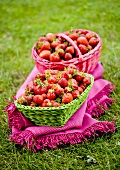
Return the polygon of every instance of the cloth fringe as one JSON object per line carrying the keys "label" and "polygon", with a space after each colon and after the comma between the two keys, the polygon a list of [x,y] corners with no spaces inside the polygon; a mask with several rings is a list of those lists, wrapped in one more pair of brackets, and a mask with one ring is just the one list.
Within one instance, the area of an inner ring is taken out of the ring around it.
{"label": "cloth fringe", "polygon": [[19,130],[20,130],[24,127],[33,126],[33,125],[25,116],[24,117],[20,111],[19,112],[15,105],[13,101],[12,103],[9,104],[5,107],[4,112],[7,112],[8,114],[8,123],[10,128],[12,128],[12,126],[18,129]]}
{"label": "cloth fringe", "polygon": [[101,135],[104,133],[108,134],[106,133],[114,132],[115,130],[114,123],[116,122],[109,122],[106,121],[102,122],[98,122],[94,124],[90,127],[85,130],[85,131],[81,133],[75,132],[77,133],[73,133],[56,135],[52,134],[54,135],[39,136],[36,139],[34,136],[31,131],[26,130],[22,132],[21,131],[13,134],[10,137],[10,141],[13,142],[14,142],[22,146],[24,146],[30,150],[36,152],[37,150],[48,149],[56,149],[56,147],[61,145],[68,144],[72,144],[70,145],[81,143],[88,140],[91,137],[96,137]]}
{"label": "cloth fringe", "polygon": [[104,89],[93,98],[88,101],[87,106],[86,112],[92,116],[93,117],[99,117],[104,114],[104,111],[110,109],[108,108],[115,100],[113,99],[108,97],[115,87],[114,86],[112,83],[109,83],[108,85],[104,87]]}

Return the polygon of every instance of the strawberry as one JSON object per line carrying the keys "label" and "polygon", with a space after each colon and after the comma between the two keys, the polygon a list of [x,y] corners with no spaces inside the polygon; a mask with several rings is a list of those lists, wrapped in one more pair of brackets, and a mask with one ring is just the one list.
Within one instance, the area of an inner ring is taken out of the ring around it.
{"label": "strawberry", "polygon": [[40,78],[42,81],[45,80],[45,74],[43,73],[38,73],[35,77],[35,79]]}
{"label": "strawberry", "polygon": [[89,41],[93,36],[94,38],[94,33],[88,32],[86,35],[86,37]]}
{"label": "strawberry", "polygon": [[56,50],[61,49],[65,50],[66,46],[66,44],[65,43],[61,43],[63,44],[58,44],[60,45],[56,46],[55,51],[58,51]]}
{"label": "strawberry", "polygon": [[53,107],[57,107],[61,106],[61,104],[57,102],[54,102],[53,105]]}
{"label": "strawberry", "polygon": [[73,33],[69,34],[69,37],[73,40],[77,40],[78,36],[79,37],[77,33]]}
{"label": "strawberry", "polygon": [[79,97],[79,90],[76,90],[72,91],[73,100],[74,99],[75,99]]}
{"label": "strawberry", "polygon": [[47,33],[46,35],[46,39],[50,42],[52,42],[56,37],[56,35],[52,33]]}
{"label": "strawberry", "polygon": [[65,87],[68,86],[68,82],[66,78],[61,78],[58,82],[58,83],[61,87]]}
{"label": "strawberry", "polygon": [[49,99],[45,99],[42,104],[42,107],[51,107],[52,105],[51,101]]}
{"label": "strawberry", "polygon": [[62,102],[65,104],[70,103],[72,100],[73,102],[73,97],[71,93],[68,93],[64,94],[62,98]]}
{"label": "strawberry", "polygon": [[51,84],[55,84],[57,81],[55,77],[54,76],[50,76],[52,77],[48,78],[48,83]]}
{"label": "strawberry", "polygon": [[55,90],[55,93],[59,96],[63,94],[64,93],[64,89],[62,87],[58,86],[57,87]]}
{"label": "strawberry", "polygon": [[65,53],[64,58],[66,61],[69,60],[73,59],[72,58],[72,55],[69,53]]}
{"label": "strawberry", "polygon": [[72,46],[68,46],[65,51],[66,53],[70,53],[72,56],[74,53],[74,47]]}
{"label": "strawberry", "polygon": [[45,99],[47,98],[47,94],[43,93],[42,95],[44,100]]}
{"label": "strawberry", "polygon": [[64,92],[67,93],[72,91],[73,89],[69,86],[68,86],[64,88]]}
{"label": "strawberry", "polygon": [[89,46],[90,44],[93,48],[94,47],[98,44],[99,40],[97,38],[93,37],[89,40]]}
{"label": "strawberry", "polygon": [[59,49],[56,49],[56,51],[60,57],[63,57],[65,55],[65,51],[61,48],[57,48]]}
{"label": "strawberry", "polygon": [[46,50],[50,50],[50,43],[48,41],[44,41],[40,48],[41,48],[41,51]]}
{"label": "strawberry", "polygon": [[88,51],[87,47],[85,45],[81,44],[79,45],[78,46],[82,54],[86,54]]}
{"label": "strawberry", "polygon": [[77,40],[78,43],[86,46],[89,44],[88,40],[84,37],[79,37]]}
{"label": "strawberry", "polygon": [[60,43],[61,45],[61,41],[57,39],[55,40],[51,43],[51,48],[55,49]]}
{"label": "strawberry", "polygon": [[36,86],[34,86],[34,92],[36,95],[40,95],[44,93],[47,93],[48,90],[46,86],[42,87],[38,85]]}
{"label": "strawberry", "polygon": [[38,40],[38,42],[42,42],[46,41],[46,37],[39,37]]}
{"label": "strawberry", "polygon": [[59,57],[58,53],[55,52],[51,54],[50,57],[49,57],[51,62],[59,62],[60,60],[60,55]]}
{"label": "strawberry", "polygon": [[56,99],[56,95],[54,91],[54,90],[49,89],[47,94],[47,98],[50,100],[52,100]]}
{"label": "strawberry", "polygon": [[70,77],[70,73],[69,75],[68,71],[63,71],[61,76],[62,78],[66,78],[68,80]]}
{"label": "strawberry", "polygon": [[92,46],[90,45],[88,45],[87,48],[88,52],[92,50]]}
{"label": "strawberry", "polygon": [[68,86],[73,89],[78,89],[78,83],[75,79],[71,78],[73,79],[69,79],[68,82]]}
{"label": "strawberry", "polygon": [[82,73],[78,72],[75,77],[75,79],[79,82],[83,80],[84,76],[83,77]]}
{"label": "strawberry", "polygon": [[30,104],[33,100],[33,96],[35,95],[28,95],[30,96],[26,96],[27,103]]}
{"label": "strawberry", "polygon": [[39,105],[41,105],[44,99],[42,95],[37,95],[33,96],[33,102],[34,102]]}
{"label": "strawberry", "polygon": [[27,105],[27,100],[26,96],[21,96],[23,97],[19,97],[17,100],[18,103],[23,105]]}
{"label": "strawberry", "polygon": [[51,54],[50,50],[45,50],[41,51],[41,53],[39,55],[40,58],[44,59],[49,60]]}
{"label": "strawberry", "polygon": [[[84,91],[86,87],[85,86],[82,82],[79,87],[81,87],[83,90]],[[81,89],[78,90],[81,91]]]}
{"label": "strawberry", "polygon": [[91,78],[89,76],[85,76],[83,79],[83,84],[88,85],[92,84],[91,83]]}
{"label": "strawberry", "polygon": [[83,92],[83,88],[82,87],[78,87],[79,94],[81,94]]}

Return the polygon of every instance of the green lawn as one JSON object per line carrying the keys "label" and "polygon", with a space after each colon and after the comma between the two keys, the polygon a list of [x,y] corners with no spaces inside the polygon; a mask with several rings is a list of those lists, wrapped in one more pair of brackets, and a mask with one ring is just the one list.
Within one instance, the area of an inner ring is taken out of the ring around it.
{"label": "green lawn", "polygon": [[[120,29],[120,0],[45,0],[1,0],[0,3],[0,100],[1,98],[0,107],[0,121],[1,125],[0,132],[0,169],[5,170],[59,170],[120,170],[120,101]],[[108,135],[104,135],[95,139],[91,139],[86,143],[70,146],[66,146],[55,149],[57,150],[46,151],[40,151],[36,153],[31,153],[24,148],[19,147],[8,141],[9,136],[11,132],[8,128],[7,119],[7,114],[2,111],[6,104],[5,99],[12,100],[12,94],[15,94],[29,74],[34,66],[34,62],[31,58],[31,49],[38,37],[49,32],[57,33],[72,29],[70,28],[77,29],[78,28],[91,30],[99,34],[103,42],[103,44],[100,61],[104,64],[104,78],[115,84],[116,90],[110,95],[118,102],[112,104],[109,111],[106,111],[104,115],[97,119],[111,121],[115,120],[116,132]],[[94,159],[89,160],[89,156]]]}

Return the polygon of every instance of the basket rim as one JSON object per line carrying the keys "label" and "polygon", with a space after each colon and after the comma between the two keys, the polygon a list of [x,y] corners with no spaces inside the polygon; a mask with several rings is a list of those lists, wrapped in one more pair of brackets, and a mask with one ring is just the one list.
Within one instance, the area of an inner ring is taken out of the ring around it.
{"label": "basket rim", "polygon": [[[64,63],[62,64],[68,64],[72,62],[77,62],[78,60],[82,62],[86,57],[89,58],[90,58],[92,54],[100,48],[101,50],[102,45],[102,41],[100,37],[97,33],[90,30],[82,29],[75,29],[75,31],[85,31],[93,33],[96,35],[99,41],[95,48],[93,49],[89,52],[83,55],[81,55],[83,54],[79,55],[78,59],[77,57],[67,61],[57,62],[52,62],[48,60],[40,58],[36,51],[35,47],[36,45],[36,43],[33,45],[32,50],[31,56],[35,61],[39,63],[40,62],[42,61],[43,62],[46,64],[47,64],[51,65],[50,64],[54,65],[55,63],[55,65],[60,64]],[[58,35],[62,33],[57,33],[59,34],[55,34]],[[62,34],[64,34],[63,32]]]}
{"label": "basket rim", "polygon": [[91,83],[79,97],[75,99],[71,102],[67,104],[61,105],[63,106],[55,107],[35,107],[29,106],[21,105],[17,103],[17,100],[14,101],[15,106],[18,108],[24,108],[26,110],[30,109],[35,111],[39,111],[54,110],[62,110],[69,107],[71,105],[75,103],[73,102],[80,100],[86,93],[90,91],[94,83],[94,76],[90,75],[92,74],[84,73],[85,75],[91,77]]}

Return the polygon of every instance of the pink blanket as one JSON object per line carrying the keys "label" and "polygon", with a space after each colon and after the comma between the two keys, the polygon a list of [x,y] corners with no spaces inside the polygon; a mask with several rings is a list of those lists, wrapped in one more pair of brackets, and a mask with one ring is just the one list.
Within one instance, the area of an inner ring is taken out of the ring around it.
{"label": "pink blanket", "polygon": [[[55,148],[63,144],[75,144],[80,143],[84,141],[86,141],[91,137],[99,136],[100,135],[104,133],[114,132],[115,131],[114,120],[113,122],[103,121],[99,121],[92,117],[98,117],[105,113],[104,112],[104,111],[109,109],[109,107],[114,100],[108,96],[110,95],[110,94],[114,88],[114,85],[110,82],[102,78],[102,77],[104,70],[103,66],[99,63],[98,63],[92,74],[94,76],[95,80],[94,84],[91,90],[87,99],[83,104],[73,115],[66,123],[63,127],[40,126],[36,126],[29,121],[22,113],[18,111],[14,104],[14,102],[9,104],[5,108],[5,110],[8,114],[8,123],[10,127],[11,129],[12,127],[12,133],[10,136],[10,141],[16,143],[36,152],[38,150]],[[27,83],[31,81],[35,76],[38,72],[37,68],[35,66],[34,68],[18,91],[16,95],[16,98],[25,91],[24,90],[24,89]]]}

